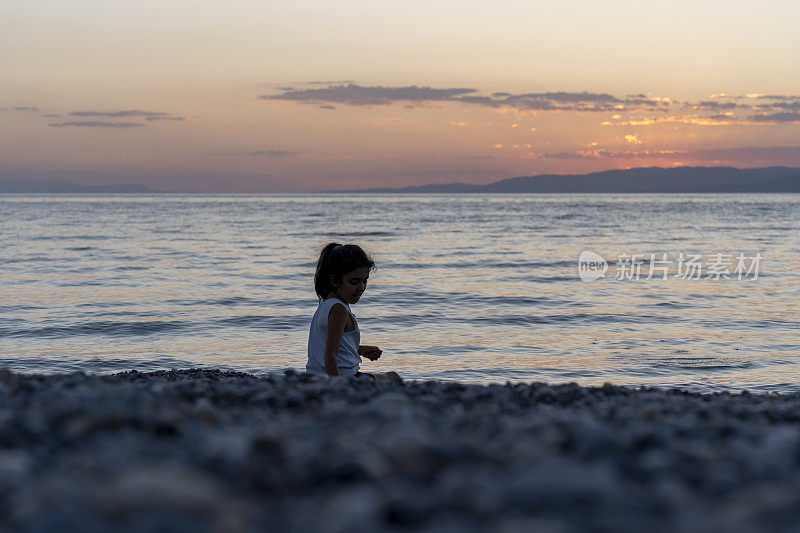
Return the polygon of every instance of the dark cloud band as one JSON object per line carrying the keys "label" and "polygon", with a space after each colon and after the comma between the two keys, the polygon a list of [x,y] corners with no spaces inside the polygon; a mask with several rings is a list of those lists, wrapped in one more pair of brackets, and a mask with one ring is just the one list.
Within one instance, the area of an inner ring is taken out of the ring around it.
{"label": "dark cloud band", "polygon": [[630,106],[642,109],[652,109],[668,106],[668,103],[649,98],[644,95],[632,95],[621,99],[606,93],[576,92],[549,92],[514,94],[506,92],[496,92],[489,96],[478,95],[476,89],[461,87],[440,89],[413,85],[400,87],[366,86],[350,83],[346,85],[330,85],[326,87],[297,88],[291,87],[280,87],[277,94],[258,96],[263,100],[278,100],[309,104],[313,104],[325,109],[334,108],[334,104],[357,106],[372,106],[415,103],[420,104],[432,102],[454,102],[494,107],[509,107],[523,110],[594,112],[611,111]]}
{"label": "dark cloud band", "polygon": [[580,150],[573,152],[545,153],[541,157],[552,159],[595,159],[658,158],[672,160],[688,159],[710,161],[774,161],[778,160],[800,162],[800,146],[754,147],[754,146],[747,147],[710,149],[627,150],[603,149]]}
{"label": "dark cloud band", "polygon": [[313,104],[323,109],[335,109],[334,104],[366,107],[383,105],[438,102],[454,102],[492,107],[509,107],[521,110],[548,111],[567,111],[588,112],[611,111],[629,107],[641,109],[655,109],[669,106],[668,102],[659,101],[640,94],[619,98],[606,93],[570,92],[561,91],[553,92],[513,94],[506,92],[497,92],[488,97],[477,94],[477,90],[466,87],[458,87],[442,89],[412,85],[401,87],[364,86],[350,83],[346,85],[330,85],[326,87],[297,88],[291,87],[278,87],[279,94],[262,95],[257,98],[264,100],[281,100],[306,104]]}
{"label": "dark cloud band", "polygon": [[[147,122],[160,121],[184,121],[185,117],[165,112],[156,112],[134,109],[132,110],[108,111],[102,111],[88,110],[71,112],[66,115],[69,117],[111,119],[123,118],[132,119],[142,119]],[[134,128],[146,125],[140,122],[112,122],[100,120],[73,120],[48,124],[52,127],[81,127],[104,128]]]}
{"label": "dark cloud band", "polygon": [[110,122],[93,121],[67,121],[69,122],[53,123],[49,124],[50,127],[80,127],[103,128],[130,128],[141,127],[144,125],[140,123]]}
{"label": "dark cloud band", "polygon": [[303,154],[300,152],[285,150],[259,150],[257,151],[225,152],[209,152],[209,155],[222,156],[249,156],[272,157],[281,158],[296,157]]}
{"label": "dark cloud band", "polygon": [[800,112],[787,111],[785,112],[754,114],[748,118],[752,121],[759,122],[772,122],[791,123],[800,122]]}
{"label": "dark cloud band", "polygon": [[[800,111],[800,97],[791,95],[752,95],[744,96],[712,95],[712,100],[679,103],[666,98],[651,97],[644,94],[630,94],[622,98],[606,93],[559,91],[515,94],[508,92],[495,92],[488,96],[479,94],[476,89],[463,87],[449,88],[434,88],[414,85],[394,87],[376,86],[363,86],[353,83],[322,86],[319,82],[304,84],[302,88],[290,87],[278,87],[277,94],[261,95],[258,99],[286,101],[315,105],[322,109],[336,109],[335,105],[342,105],[368,107],[398,104],[415,107],[435,102],[451,102],[497,108],[509,108],[521,111],[558,111],[578,113],[636,111],[667,113],[677,106],[711,112],[711,116],[701,116],[696,119],[727,120],[745,120],[743,113],[755,113],[748,118],[755,122],[797,122],[796,114]],[[735,112],[740,113],[739,117],[730,116]]]}
{"label": "dark cloud band", "polygon": [[119,111],[78,111],[69,113],[70,116],[83,117],[125,118],[144,118],[148,120],[156,120],[181,119],[181,117],[177,117],[171,113],[161,112],[154,112],[138,110],[123,110]]}
{"label": "dark cloud band", "polygon": [[334,85],[323,88],[301,89],[288,88],[277,95],[261,95],[258,99],[271,100],[286,100],[320,105],[325,104],[343,104],[359,106],[388,105],[398,102],[414,101],[418,102],[454,100],[457,96],[475,92],[474,89],[465,88],[437,89],[426,87],[409,86],[405,87],[366,87],[350,83],[346,85]]}

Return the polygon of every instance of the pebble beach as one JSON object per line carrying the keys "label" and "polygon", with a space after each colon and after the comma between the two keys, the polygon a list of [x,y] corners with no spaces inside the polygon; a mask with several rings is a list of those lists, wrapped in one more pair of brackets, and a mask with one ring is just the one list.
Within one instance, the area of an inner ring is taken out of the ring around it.
{"label": "pebble beach", "polygon": [[264,376],[212,370],[176,370],[144,373],[33,375],[1,370],[0,381],[0,529],[23,531],[251,531],[255,530],[360,532],[409,530],[431,532],[488,531],[522,532],[635,531],[794,531],[800,518],[800,394],[694,393],[673,389],[549,385],[544,383],[475,385],[436,381],[375,384],[366,379],[318,377],[289,370]]}

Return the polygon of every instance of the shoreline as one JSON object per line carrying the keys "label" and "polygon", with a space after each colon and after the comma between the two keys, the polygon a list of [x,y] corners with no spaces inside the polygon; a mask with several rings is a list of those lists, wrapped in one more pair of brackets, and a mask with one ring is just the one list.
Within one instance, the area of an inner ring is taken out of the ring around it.
{"label": "shoreline", "polygon": [[95,374],[19,374],[0,369],[0,517],[0,527],[23,531],[62,528],[85,530],[111,528],[221,531],[263,529],[302,531],[374,531],[408,529],[423,531],[676,531],[792,531],[800,518],[800,393],[702,393],[649,387],[550,385],[544,383],[471,385],[448,381],[408,381],[402,384],[318,377],[292,371],[264,376],[215,370],[192,370]]}
{"label": "shoreline", "polygon": [[[606,386],[619,387],[633,391],[644,389],[666,392],[683,392],[701,395],[726,394],[736,396],[741,394],[759,396],[781,396],[800,395],[800,383],[774,382],[764,384],[740,385],[724,385],[707,381],[687,381],[671,383],[659,381],[632,381],[619,383],[600,379],[583,379],[579,381],[567,379],[548,381],[540,379],[527,379],[515,377],[494,378],[481,378],[440,376],[426,375],[406,377],[405,381],[409,383],[432,383],[487,387],[492,386],[542,385],[555,386],[577,385],[582,388],[591,389]],[[0,358],[0,385],[3,372],[9,372],[18,376],[66,376],[76,374],[90,376],[110,376],[132,372],[143,374],[170,372],[206,371],[248,375],[260,379],[289,372],[299,375],[306,373],[303,366],[257,369],[243,367],[216,365],[205,365],[201,366],[189,361],[180,361],[174,365],[151,365],[147,362],[143,362],[142,369],[117,368],[82,368],[71,366],[43,369],[46,363],[41,363],[39,367],[21,366],[15,367],[13,360]],[[401,369],[399,373],[401,377],[408,374]]]}

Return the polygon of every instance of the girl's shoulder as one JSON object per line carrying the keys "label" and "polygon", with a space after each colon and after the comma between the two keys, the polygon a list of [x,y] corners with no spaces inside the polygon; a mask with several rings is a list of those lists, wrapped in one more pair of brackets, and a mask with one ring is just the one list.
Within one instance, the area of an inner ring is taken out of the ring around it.
{"label": "girl's shoulder", "polygon": [[324,300],[321,300],[319,306],[322,307],[327,307],[328,309],[332,308],[336,303],[340,304],[345,307],[348,313],[353,313],[352,312],[348,304],[337,298],[332,297]]}

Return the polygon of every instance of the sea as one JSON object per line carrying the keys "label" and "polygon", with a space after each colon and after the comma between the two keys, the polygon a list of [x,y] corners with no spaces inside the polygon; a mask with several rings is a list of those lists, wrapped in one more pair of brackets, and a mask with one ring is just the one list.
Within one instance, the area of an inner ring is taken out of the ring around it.
{"label": "sea", "polygon": [[357,243],[371,253],[377,265],[362,300],[352,306],[362,333],[362,343],[380,346],[384,353],[378,362],[364,361],[362,371],[395,371],[408,380],[447,380],[482,384],[531,382],[632,385],[710,391],[800,392],[800,194],[645,194],[267,195],[6,195],[0,197],[0,367],[26,373],[151,371],[160,369],[215,368],[262,374],[305,368],[309,322],[318,304],[312,281],[319,249],[327,242]]}

